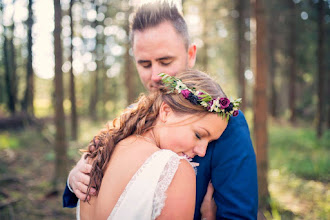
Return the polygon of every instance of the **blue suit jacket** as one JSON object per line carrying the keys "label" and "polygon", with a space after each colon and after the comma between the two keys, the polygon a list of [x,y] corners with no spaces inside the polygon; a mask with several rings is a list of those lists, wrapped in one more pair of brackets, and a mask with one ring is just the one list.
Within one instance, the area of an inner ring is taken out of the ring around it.
{"label": "blue suit jacket", "polygon": [[217,207],[217,219],[257,219],[258,197],[257,171],[255,153],[251,141],[249,129],[243,113],[240,111],[238,116],[230,118],[227,128],[218,140],[211,142],[208,147],[205,157],[195,157],[193,161],[200,163],[197,172],[197,189],[196,198],[195,219],[201,219],[200,212],[200,208],[210,180],[215,188],[214,197]]}
{"label": "blue suit jacket", "polygon": [[[214,197],[217,207],[217,219],[257,219],[258,199],[257,172],[255,155],[250,136],[248,125],[242,112],[240,111],[238,116],[230,118],[227,128],[219,139],[209,144],[205,157],[195,157],[194,161],[200,163],[197,169],[197,185],[195,214],[194,219],[201,219],[200,210],[201,204],[205,195],[209,181],[211,181],[215,189]],[[67,185],[63,195],[63,206],[71,208],[76,206],[77,200],[76,196],[70,192]]]}

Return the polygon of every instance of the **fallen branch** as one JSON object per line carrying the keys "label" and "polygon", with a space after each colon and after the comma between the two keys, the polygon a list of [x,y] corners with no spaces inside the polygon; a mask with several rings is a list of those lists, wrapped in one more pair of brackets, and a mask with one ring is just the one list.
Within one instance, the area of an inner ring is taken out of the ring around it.
{"label": "fallen branch", "polygon": [[9,198],[9,194],[8,193],[3,191],[3,190],[0,189],[0,195],[6,198]]}
{"label": "fallen branch", "polygon": [[0,210],[5,208],[18,202],[20,200],[18,199],[7,199],[9,200],[0,203]]}
{"label": "fallen branch", "polygon": [[0,178],[0,185],[4,183],[18,183],[16,182],[20,183],[21,181],[18,177],[14,176],[2,176],[4,177]]}

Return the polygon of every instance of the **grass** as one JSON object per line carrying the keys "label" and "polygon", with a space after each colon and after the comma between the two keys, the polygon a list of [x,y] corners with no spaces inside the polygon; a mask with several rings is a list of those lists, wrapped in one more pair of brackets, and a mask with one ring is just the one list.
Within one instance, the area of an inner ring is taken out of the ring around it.
{"label": "grass", "polygon": [[61,195],[56,195],[48,196],[52,189],[52,183],[54,172],[53,159],[49,159],[48,153],[53,151],[53,146],[46,142],[39,130],[33,128],[29,128],[22,130],[0,132],[2,143],[6,143],[0,150],[0,204],[8,204],[0,209],[0,219],[74,219],[74,210],[66,210],[61,207]]}
{"label": "grass", "polygon": [[330,215],[330,193],[329,189],[330,171],[330,131],[326,132],[321,139],[317,139],[314,129],[306,127],[304,128],[298,128],[287,125],[272,124],[269,128],[269,189],[271,196],[271,205],[273,214],[272,218],[268,213],[268,219],[328,219]]}
{"label": "grass", "polygon": [[5,132],[1,134],[0,135],[0,150],[11,149],[15,149],[19,147],[19,142],[17,138],[12,136],[11,136],[9,132]]}
{"label": "grass", "polygon": [[299,177],[306,179],[311,179],[319,181],[328,182],[330,181],[330,131],[326,132],[320,140],[316,137],[315,131],[309,128],[295,128],[288,126],[271,126],[269,130],[269,153],[270,169],[279,169],[283,172],[295,174]]}

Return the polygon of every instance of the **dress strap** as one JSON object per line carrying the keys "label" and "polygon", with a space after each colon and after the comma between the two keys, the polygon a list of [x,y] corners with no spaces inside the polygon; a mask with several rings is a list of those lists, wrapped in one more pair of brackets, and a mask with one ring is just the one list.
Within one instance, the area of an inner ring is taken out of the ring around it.
{"label": "dress strap", "polygon": [[178,168],[181,159],[177,154],[173,154],[169,159],[164,168],[160,177],[156,188],[154,197],[153,202],[153,206],[152,219],[156,219],[161,213],[162,210],[165,205],[165,202],[167,197],[166,192],[173,179],[174,176]]}

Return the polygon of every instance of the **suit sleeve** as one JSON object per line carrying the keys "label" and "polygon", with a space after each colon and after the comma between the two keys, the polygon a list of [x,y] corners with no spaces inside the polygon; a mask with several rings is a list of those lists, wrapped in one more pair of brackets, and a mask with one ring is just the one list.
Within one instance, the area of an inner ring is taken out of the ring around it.
{"label": "suit sleeve", "polygon": [[256,164],[256,159],[250,136],[249,129],[244,116],[240,110],[238,117],[231,117],[225,131],[219,139],[210,144],[214,144],[211,161],[211,180],[214,187],[215,188],[214,197],[217,207],[217,219],[257,219],[258,199],[257,169]]}
{"label": "suit sleeve", "polygon": [[70,191],[68,186],[66,183],[66,187],[63,194],[63,207],[68,208],[75,208],[77,205],[78,199],[73,192]]}

